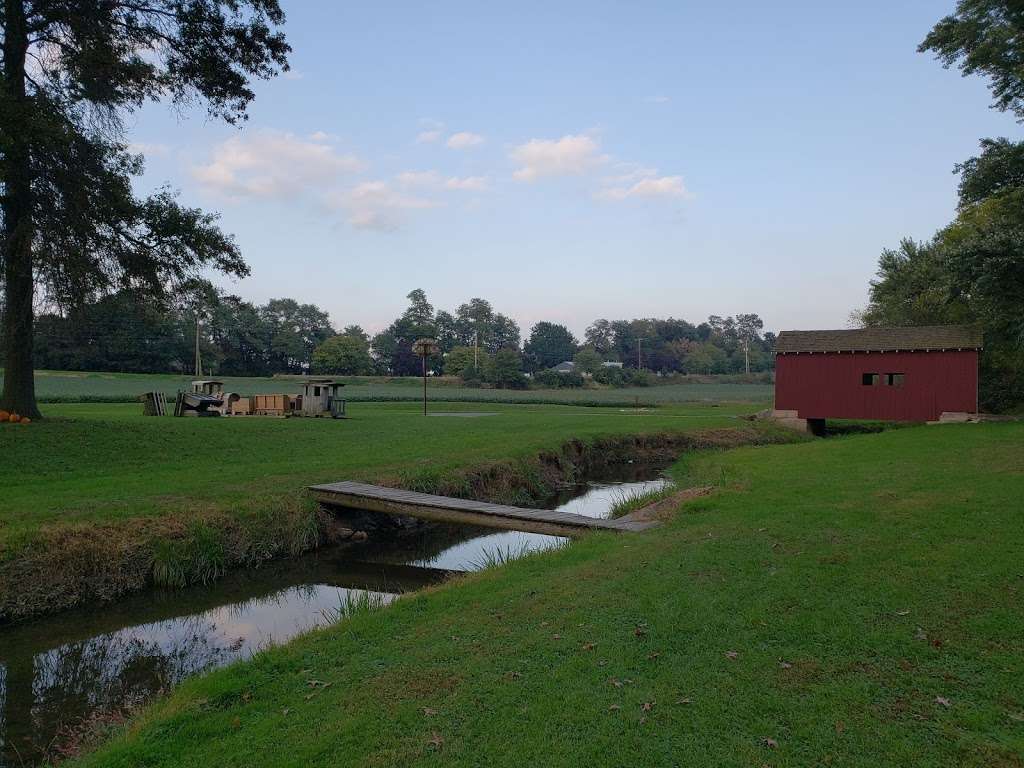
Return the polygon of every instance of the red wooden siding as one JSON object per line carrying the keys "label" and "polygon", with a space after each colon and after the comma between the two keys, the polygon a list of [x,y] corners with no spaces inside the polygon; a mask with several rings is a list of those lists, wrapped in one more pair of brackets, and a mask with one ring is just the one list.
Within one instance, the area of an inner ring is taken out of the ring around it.
{"label": "red wooden siding", "polygon": [[[978,352],[961,351],[778,354],[776,358],[775,407],[780,410],[795,410],[801,418],[838,418],[904,421],[936,421],[942,412],[973,412],[977,410]],[[889,373],[905,373],[903,387],[886,386],[884,376]],[[862,385],[863,373],[880,373],[881,383],[875,386]]]}

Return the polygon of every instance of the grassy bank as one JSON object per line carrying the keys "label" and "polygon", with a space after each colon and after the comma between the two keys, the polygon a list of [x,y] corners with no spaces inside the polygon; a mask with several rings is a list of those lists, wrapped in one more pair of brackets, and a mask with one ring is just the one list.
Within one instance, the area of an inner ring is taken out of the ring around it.
{"label": "grassy bank", "polygon": [[[422,417],[414,405],[363,404],[353,408],[351,420],[142,418],[139,405],[59,405],[43,423],[0,428],[0,446],[6,471],[5,491],[0,497],[0,621],[58,609],[89,600],[114,598],[153,581],[174,585],[213,579],[226,568],[308,549],[324,538],[326,521],[304,495],[306,485],[352,478],[428,491],[523,503],[544,496],[567,469],[559,464],[547,475],[540,455],[559,451],[572,439],[584,444],[617,438],[739,426],[735,415],[749,407],[677,407],[641,412],[546,406],[488,406],[487,415]],[[470,406],[443,405],[456,413]]]}
{"label": "grassy bank", "polygon": [[[708,401],[741,402],[769,402],[774,388],[769,384],[744,382],[736,376],[722,377],[693,377],[691,382],[647,387],[567,389],[505,390],[465,388],[458,379],[445,377],[430,380],[429,387],[434,396],[456,402],[585,405],[616,407],[634,406],[637,402],[646,405],[690,403]],[[56,371],[36,371],[36,393],[43,403],[82,402],[133,402],[145,391],[162,391],[172,396],[179,390],[188,388],[193,377],[176,375],[99,373]],[[347,383],[345,395],[351,402],[413,402],[421,396],[421,380],[416,378],[342,377]],[[298,393],[297,377],[223,377],[227,390],[243,394]]]}
{"label": "grassy bank", "polygon": [[637,536],[594,535],[562,551],[525,560],[399,601],[240,664],[187,683],[81,766],[409,766],[830,765],[1019,766],[1024,749],[1024,628],[1020,558],[1024,537],[1019,499],[1024,492],[1024,426],[1019,423],[920,428],[696,456],[674,469],[680,485],[718,485],[716,493],[685,505],[671,525]]}

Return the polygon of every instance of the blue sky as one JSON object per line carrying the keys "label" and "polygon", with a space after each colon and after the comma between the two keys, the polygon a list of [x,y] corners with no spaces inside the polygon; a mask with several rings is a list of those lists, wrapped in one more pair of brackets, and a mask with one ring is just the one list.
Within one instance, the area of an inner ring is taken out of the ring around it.
{"label": "blue sky", "polygon": [[258,85],[250,119],[241,130],[209,121],[202,111],[181,114],[162,106],[147,107],[132,122],[131,139],[148,153],[144,188],[169,183],[187,204],[219,211],[253,269],[250,279],[214,281],[254,302],[285,295],[323,306],[338,327],[355,322],[377,331],[403,310],[409,289],[424,288],[435,307],[449,309],[480,295],[527,328],[540,319],[562,322],[579,334],[592,319],[673,316],[697,322],[710,315],[758,311],[769,329],[846,327],[850,311],[863,306],[879,252],[905,236],[925,238],[951,219],[955,204],[953,165],[975,153],[980,137],[1018,134],[1013,118],[991,110],[985,81],[946,70],[915,46],[954,2],[770,3],[644,2],[372,3],[284,0],[293,73]]}

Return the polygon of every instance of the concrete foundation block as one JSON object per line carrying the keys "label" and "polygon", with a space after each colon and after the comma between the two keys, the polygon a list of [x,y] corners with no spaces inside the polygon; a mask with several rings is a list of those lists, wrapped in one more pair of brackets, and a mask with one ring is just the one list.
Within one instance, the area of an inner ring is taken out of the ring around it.
{"label": "concrete foundation block", "polygon": [[781,426],[800,432],[809,433],[812,431],[807,419],[800,418],[797,411],[793,410],[777,410],[772,411],[771,419]]}

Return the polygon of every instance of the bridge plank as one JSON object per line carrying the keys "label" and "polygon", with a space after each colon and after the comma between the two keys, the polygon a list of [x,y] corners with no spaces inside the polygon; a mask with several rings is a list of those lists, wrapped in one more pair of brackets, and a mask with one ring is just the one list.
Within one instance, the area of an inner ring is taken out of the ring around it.
{"label": "bridge plank", "polygon": [[552,510],[532,509],[435,495],[350,481],[314,485],[309,488],[317,500],[326,505],[404,515],[442,521],[483,525],[490,527],[565,535],[578,535],[588,530],[607,530],[621,532],[636,532],[656,526],[656,522],[643,522],[624,519],[603,519]]}

